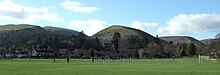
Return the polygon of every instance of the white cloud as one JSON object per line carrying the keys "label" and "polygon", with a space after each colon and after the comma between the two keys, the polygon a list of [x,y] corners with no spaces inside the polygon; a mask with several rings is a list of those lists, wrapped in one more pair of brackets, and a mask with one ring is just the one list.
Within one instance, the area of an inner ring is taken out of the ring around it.
{"label": "white cloud", "polygon": [[192,33],[196,33],[211,32],[220,32],[220,14],[180,14],[170,19],[167,23],[167,25],[158,29],[159,32],[164,34],[171,35],[179,35]]}
{"label": "white cloud", "polygon": [[49,9],[56,9],[56,7],[52,6],[48,6]]}
{"label": "white cloud", "polygon": [[5,0],[1,2],[0,3],[0,19],[7,20],[15,20],[19,21],[32,22],[43,20],[53,21],[56,22],[60,22],[64,20],[59,16],[60,15],[54,13],[50,13],[48,8],[38,8],[26,6],[21,6],[23,5],[16,4],[9,0]]}
{"label": "white cloud", "polygon": [[130,25],[134,28],[139,29],[145,31],[149,30],[150,29],[157,29],[161,26],[159,24],[155,23],[146,23],[148,22],[144,23],[136,20]]}
{"label": "white cloud", "polygon": [[63,8],[71,10],[75,12],[89,13],[95,11],[99,9],[96,7],[89,7],[85,6],[79,2],[73,1],[74,2],[69,1],[65,1],[59,4],[63,7]]}
{"label": "white cloud", "polygon": [[100,20],[96,19],[91,19],[89,20],[73,20],[69,22],[69,26],[73,29],[75,30],[75,29],[79,31],[84,31],[84,33],[90,36],[91,36],[101,30],[111,25],[109,24],[105,21]]}
{"label": "white cloud", "polygon": [[216,33],[220,32],[220,14],[180,14],[172,18],[168,21],[166,25],[160,25],[156,23],[142,22],[138,21],[134,21],[131,25],[132,27],[145,31],[147,31],[151,29],[156,30],[156,34],[157,33],[161,35],[182,35],[198,33],[208,33],[212,32]]}
{"label": "white cloud", "polygon": [[[212,32],[216,33],[220,32],[220,14],[180,14],[172,18],[168,21],[166,25],[159,25],[158,23],[152,22],[141,22],[136,20],[132,22],[130,26],[134,28],[139,29],[145,31],[150,31],[150,33],[152,33],[159,34],[163,36],[165,35],[169,36],[170,35],[184,35],[193,33],[208,33]],[[95,19],[91,19],[89,20],[73,20],[69,22],[69,25],[72,29],[80,31],[84,31],[85,33],[86,34],[90,36],[107,27],[111,26],[111,24],[101,20]]]}

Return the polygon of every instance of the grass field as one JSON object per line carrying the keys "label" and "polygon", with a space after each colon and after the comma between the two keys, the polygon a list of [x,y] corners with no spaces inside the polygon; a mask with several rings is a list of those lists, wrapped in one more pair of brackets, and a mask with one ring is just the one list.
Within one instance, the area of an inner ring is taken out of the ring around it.
{"label": "grass field", "polygon": [[61,59],[61,60],[57,59],[55,64],[52,59],[42,59],[44,60],[36,59],[32,59],[32,62],[27,59],[21,59],[5,60],[7,59],[0,60],[0,75],[220,75],[220,60],[217,59],[217,62],[213,62],[205,60],[201,63],[199,65],[198,60],[199,59],[188,59],[184,58],[186,59],[175,59],[175,62],[171,59],[145,59],[119,60],[104,60],[106,61],[97,60],[93,63],[90,62],[90,60],[70,59],[70,63],[66,63],[65,59]]}

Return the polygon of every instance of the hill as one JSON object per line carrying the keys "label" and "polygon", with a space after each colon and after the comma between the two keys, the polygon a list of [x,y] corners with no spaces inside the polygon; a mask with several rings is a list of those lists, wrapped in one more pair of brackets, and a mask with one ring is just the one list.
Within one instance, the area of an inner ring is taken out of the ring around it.
{"label": "hill", "polygon": [[[99,40],[103,43],[110,43],[112,42],[112,38],[114,34],[114,33],[119,32],[121,36],[119,50],[123,50],[128,49],[129,42],[128,41],[129,37],[134,36],[138,36],[140,38],[146,38],[146,40],[144,41],[155,42],[157,39],[155,37],[143,31],[136,29],[128,27],[123,26],[119,26],[115,25],[113,26],[111,26],[103,30],[102,30],[99,32],[93,35],[92,38],[96,38],[95,37],[99,38]],[[163,40],[158,40],[161,41]]]}
{"label": "hill", "polygon": [[15,30],[13,31],[25,29],[31,28],[29,29],[33,28],[36,29],[40,27],[38,26],[31,25],[25,24],[19,24],[17,25],[13,24],[10,24],[6,25],[1,25],[0,27],[0,31],[10,31]]}
{"label": "hill", "polygon": [[[11,47],[18,49],[23,49],[28,46],[27,45],[28,43],[30,44],[29,46],[30,48],[32,44],[33,45],[40,47],[40,45],[43,46],[47,46],[44,44],[46,44],[52,40],[56,43],[60,42],[58,41],[68,40],[70,39],[72,35],[78,36],[79,34],[79,32],[72,30],[62,28],[54,27],[45,27],[43,28],[39,26],[34,25],[22,24],[9,24],[7,25],[1,25],[0,28],[0,49],[4,50],[8,50],[10,46]],[[83,34],[81,35],[85,36],[87,35]],[[13,50],[15,50],[14,48]]]}
{"label": "hill", "polygon": [[0,47],[8,47],[13,44],[15,47],[19,47],[19,48],[23,47],[26,42],[36,37],[42,37],[42,39],[45,35],[46,37],[47,31],[42,28],[39,26],[32,25],[22,24],[17,25],[11,24],[10,25],[6,25],[0,26]]}
{"label": "hill", "polygon": [[204,40],[200,40],[206,45],[212,44],[211,43],[215,40],[213,39],[202,39]]}
{"label": "hill", "polygon": [[168,36],[164,37],[159,37],[159,38],[168,42],[173,41],[171,42],[178,43],[193,43],[200,46],[204,46],[206,45],[202,42],[192,37],[188,36]]}
{"label": "hill", "polygon": [[[43,27],[44,29],[50,32],[61,35],[72,36],[73,35],[78,36],[79,34],[79,32],[77,31],[68,29],[55,27],[47,26],[48,27]],[[85,34],[85,36],[86,36],[86,35]]]}
{"label": "hill", "polygon": [[210,39],[205,39],[201,40],[205,45],[209,45],[220,40],[217,39],[213,39],[215,38],[212,39],[212,38]]}

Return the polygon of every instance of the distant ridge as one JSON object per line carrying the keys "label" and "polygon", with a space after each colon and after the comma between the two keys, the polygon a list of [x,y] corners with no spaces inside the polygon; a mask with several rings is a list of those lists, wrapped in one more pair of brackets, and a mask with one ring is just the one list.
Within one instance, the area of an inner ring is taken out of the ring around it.
{"label": "distant ridge", "polygon": [[193,43],[197,45],[204,46],[206,45],[202,42],[192,37],[188,36],[166,36],[164,37],[159,37],[159,38],[168,42],[173,41],[171,42],[178,43]]}
{"label": "distant ridge", "polygon": [[201,40],[205,45],[209,45],[213,43],[214,42],[219,41],[217,39],[211,38],[209,39],[205,39]]}

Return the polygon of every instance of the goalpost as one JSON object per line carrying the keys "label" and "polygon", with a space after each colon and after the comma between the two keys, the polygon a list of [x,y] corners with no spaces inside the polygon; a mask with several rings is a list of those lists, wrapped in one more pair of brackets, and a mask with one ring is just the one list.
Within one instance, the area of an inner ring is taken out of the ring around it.
{"label": "goalpost", "polygon": [[210,61],[216,62],[216,59],[214,59],[209,56],[203,56],[199,55],[198,57],[199,63],[202,63],[202,59]]}

